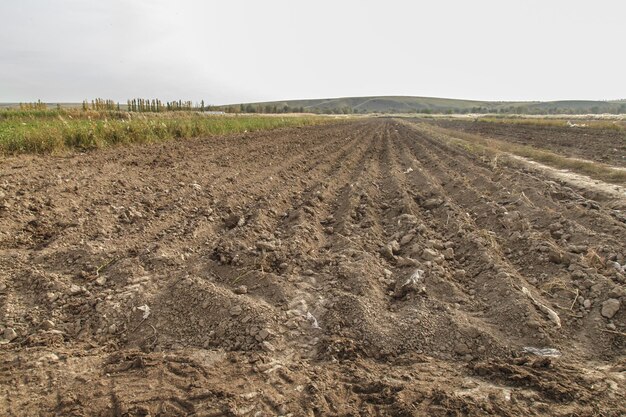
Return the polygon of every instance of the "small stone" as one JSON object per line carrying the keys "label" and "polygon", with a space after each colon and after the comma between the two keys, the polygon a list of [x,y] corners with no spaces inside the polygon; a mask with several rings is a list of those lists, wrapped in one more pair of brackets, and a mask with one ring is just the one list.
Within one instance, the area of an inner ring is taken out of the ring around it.
{"label": "small stone", "polygon": [[567,248],[570,252],[578,254],[586,253],[588,248],[584,245],[569,245]]}
{"label": "small stone", "polygon": [[264,350],[271,352],[273,352],[275,351],[275,347],[269,342],[267,341],[263,341],[261,344]]}
{"label": "small stone", "polygon": [[422,258],[423,258],[428,261],[432,261],[436,260],[439,256],[439,254],[436,250],[425,248],[422,254]]}
{"label": "small stone", "polygon": [[77,295],[83,292],[84,290],[85,289],[80,286],[75,284],[72,284],[69,289],[70,296],[71,295]]}
{"label": "small stone", "polygon": [[548,229],[552,232],[556,231],[561,230],[563,226],[559,223],[553,223],[548,226]]}
{"label": "small stone", "polygon": [[54,353],[47,353],[39,358],[39,361],[42,362],[55,362],[59,361],[59,356]]}
{"label": "small stone", "polygon": [[561,264],[563,262],[564,258],[562,253],[554,249],[551,249],[548,255],[548,259],[553,263],[557,264]]}
{"label": "small stone", "polygon": [[400,245],[403,246],[409,243],[415,236],[415,234],[413,233],[408,233],[402,237],[400,241]]}
{"label": "small stone", "polygon": [[616,331],[617,329],[616,325],[613,323],[608,323],[606,326],[607,329],[609,330]]}
{"label": "small stone", "polygon": [[45,320],[41,323],[40,327],[44,330],[49,330],[55,327],[55,323],[50,320]]}
{"label": "small stone", "polygon": [[236,305],[230,309],[230,312],[231,316],[236,316],[240,315],[243,311],[242,307],[240,305]]}
{"label": "small stone", "polygon": [[389,243],[388,245],[394,255],[398,254],[400,250],[400,244],[395,240],[394,240],[390,242]]}
{"label": "small stone", "polygon": [[270,335],[270,332],[266,329],[262,329],[257,333],[256,338],[260,341],[267,339]]}
{"label": "small stone", "polygon": [[585,299],[583,302],[583,307],[586,309],[590,309],[592,304],[591,300],[589,299]]}
{"label": "small stone", "polygon": [[2,292],[6,290],[7,286],[5,283],[0,283],[0,292]]}
{"label": "small stone", "polygon": [[106,281],[106,277],[102,276],[99,276],[95,281],[97,285],[101,286],[105,285]]}
{"label": "small stone", "polygon": [[241,226],[245,224],[245,220],[242,216],[234,214],[232,214],[224,219],[224,224],[230,229],[232,229],[236,227]]}
{"label": "small stone", "polygon": [[470,380],[466,380],[465,382],[464,380],[461,386],[461,387],[465,389],[472,389],[478,387],[478,384],[475,382]]}
{"label": "small stone", "polygon": [[455,353],[459,355],[463,355],[471,353],[470,352],[470,351],[466,344],[460,341],[459,341],[455,344],[454,349]]}
{"label": "small stone", "polygon": [[608,291],[607,296],[611,298],[615,298],[626,297],[626,287],[622,286],[615,286]]}
{"label": "small stone", "polygon": [[616,299],[608,299],[602,303],[602,308],[601,312],[602,316],[603,316],[610,319],[611,318],[619,311],[620,307],[620,301]]}
{"label": "small stone", "polygon": [[13,328],[6,328],[3,333],[3,337],[6,341],[10,342],[17,338],[18,336],[16,332]]}
{"label": "small stone", "polygon": [[256,247],[260,250],[268,252],[275,251],[276,249],[276,247],[274,243],[268,242],[258,241],[260,242],[256,242]]}
{"label": "small stone", "polygon": [[243,285],[240,285],[233,291],[237,294],[245,294],[249,291],[248,290],[247,286]]}
{"label": "small stone", "polygon": [[429,199],[427,199],[422,205],[425,209],[430,210],[431,210],[440,206],[443,202],[441,199],[433,198]]}
{"label": "small stone", "polygon": [[416,266],[414,267],[420,266],[420,262],[416,260],[411,258],[405,257],[397,257],[396,260],[397,262],[397,266],[402,267],[407,266],[411,267]]}
{"label": "small stone", "polygon": [[454,252],[453,248],[448,248],[443,251],[444,258],[447,260],[451,260],[454,259]]}
{"label": "small stone", "polygon": [[380,254],[385,258],[389,260],[395,260],[395,257],[393,253],[393,249],[392,249],[391,245],[384,245],[380,250]]}

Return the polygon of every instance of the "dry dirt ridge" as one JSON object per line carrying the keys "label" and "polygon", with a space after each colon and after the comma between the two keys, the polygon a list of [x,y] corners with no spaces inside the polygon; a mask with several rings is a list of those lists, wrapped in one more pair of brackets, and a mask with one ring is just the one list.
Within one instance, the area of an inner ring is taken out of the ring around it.
{"label": "dry dirt ridge", "polygon": [[626,414],[624,385],[626,214],[534,171],[485,161],[392,120],[370,119],[331,125],[107,150],[64,157],[22,157],[3,159],[0,175],[0,416],[355,416],[490,415],[617,416]]}

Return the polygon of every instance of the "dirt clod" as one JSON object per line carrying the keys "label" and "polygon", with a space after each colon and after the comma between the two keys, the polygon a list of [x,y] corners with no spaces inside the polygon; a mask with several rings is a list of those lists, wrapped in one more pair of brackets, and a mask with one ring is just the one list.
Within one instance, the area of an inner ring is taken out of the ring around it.
{"label": "dirt clod", "polygon": [[617,299],[608,299],[602,303],[602,307],[601,312],[602,316],[611,319],[620,309],[621,304],[619,300]]}

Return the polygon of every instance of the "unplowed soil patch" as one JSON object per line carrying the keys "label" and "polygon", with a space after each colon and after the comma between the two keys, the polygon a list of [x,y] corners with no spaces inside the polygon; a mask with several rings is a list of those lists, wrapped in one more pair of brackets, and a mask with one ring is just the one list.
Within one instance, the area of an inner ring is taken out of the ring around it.
{"label": "unplowed soil patch", "polygon": [[[581,127],[585,122],[575,121],[578,126],[542,126],[526,124],[454,120],[442,120],[434,122],[439,126],[492,138],[554,151],[565,156],[585,159],[621,167],[626,167],[626,131],[623,124],[617,125],[615,129],[611,128]],[[617,126],[623,126],[619,130]]]}
{"label": "unplowed soil patch", "polygon": [[378,119],[331,125],[114,149],[62,157],[20,157],[3,159],[0,174],[0,415],[153,416],[559,415],[624,415],[624,400],[626,214],[606,201],[588,200],[582,192],[518,167],[495,164],[394,121]]}

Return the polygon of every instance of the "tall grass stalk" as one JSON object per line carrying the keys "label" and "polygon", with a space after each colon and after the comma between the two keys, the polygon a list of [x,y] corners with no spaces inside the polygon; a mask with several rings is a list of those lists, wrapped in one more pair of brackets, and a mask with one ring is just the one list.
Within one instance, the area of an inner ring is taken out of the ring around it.
{"label": "tall grass stalk", "polygon": [[77,112],[32,110],[34,111],[20,111],[0,112],[0,153],[5,155],[25,153],[52,153],[70,150],[88,150],[123,144],[158,142],[173,139],[181,139],[241,132],[248,132],[286,127],[305,126],[331,122],[336,119],[316,116],[289,116],[283,117],[239,115],[209,115],[193,112],[187,112],[144,114],[131,114],[126,112],[108,111],[95,111]]}

